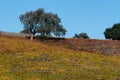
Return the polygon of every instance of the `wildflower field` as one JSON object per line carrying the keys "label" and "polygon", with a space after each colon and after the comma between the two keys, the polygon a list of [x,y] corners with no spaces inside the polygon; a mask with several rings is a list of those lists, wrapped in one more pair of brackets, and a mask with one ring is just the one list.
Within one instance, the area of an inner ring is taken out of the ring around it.
{"label": "wildflower field", "polygon": [[82,50],[75,50],[72,48],[77,46],[72,46],[71,45],[72,49],[67,47],[69,46],[67,45],[62,44],[62,46],[58,44],[52,45],[45,44],[41,42],[33,41],[26,40],[21,38],[10,37],[0,36],[0,80],[116,80],[120,79],[120,55],[118,54],[102,54],[98,52],[89,52]]}

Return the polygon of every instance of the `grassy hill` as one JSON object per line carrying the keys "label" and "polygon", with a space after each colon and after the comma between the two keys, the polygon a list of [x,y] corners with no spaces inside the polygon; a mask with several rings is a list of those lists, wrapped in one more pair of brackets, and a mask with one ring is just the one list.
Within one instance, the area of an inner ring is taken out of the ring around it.
{"label": "grassy hill", "polygon": [[67,44],[64,44],[64,45],[58,41],[58,42],[50,44],[48,43],[37,42],[33,42],[20,38],[10,37],[6,37],[0,36],[0,80],[116,80],[120,78],[120,55],[110,54],[100,54],[96,51],[88,52],[84,50],[78,50],[75,48],[76,49],[72,49],[77,46],[73,45],[71,47]]}
{"label": "grassy hill", "polygon": [[59,44],[59,48],[60,46],[65,48],[79,51],[83,51],[95,53],[95,52],[105,54],[120,54],[120,41],[114,40],[102,40],[88,39],[82,39],[73,38],[69,39],[63,39],[55,41],[56,40],[51,40],[43,41],[43,43],[46,43],[50,45],[58,46]]}

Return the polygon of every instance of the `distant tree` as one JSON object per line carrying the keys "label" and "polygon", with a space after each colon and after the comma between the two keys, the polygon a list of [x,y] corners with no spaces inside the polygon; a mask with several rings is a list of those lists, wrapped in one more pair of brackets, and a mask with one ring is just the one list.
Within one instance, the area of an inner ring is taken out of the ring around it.
{"label": "distant tree", "polygon": [[88,37],[87,33],[83,33],[83,32],[79,34],[75,34],[73,38],[80,38],[85,39],[89,39],[89,35]]}
{"label": "distant tree", "polygon": [[56,15],[58,14],[48,13],[47,13],[43,10],[45,9],[39,9],[35,11],[31,11],[24,14],[20,16],[20,20],[23,24],[24,26],[24,30],[22,32],[28,33],[31,34],[31,40],[33,40],[33,36],[37,33],[38,33],[43,37],[47,37],[52,36],[52,32],[55,36],[64,36],[66,32],[66,29],[64,28],[63,27],[60,23],[61,23],[61,19]]}
{"label": "distant tree", "polygon": [[40,26],[42,22],[41,18],[44,13],[44,9],[39,9],[37,10],[33,12],[34,11],[27,12],[19,17],[21,22],[22,24],[23,22],[24,27],[24,31],[27,31],[25,30],[29,31],[29,33],[31,36],[31,40],[33,40],[33,37],[37,32],[38,27]]}
{"label": "distant tree", "polygon": [[60,38],[62,35],[62,37],[65,36],[65,35],[67,31],[65,28],[64,29],[62,25],[60,25],[56,27],[54,31],[54,35]]}
{"label": "distant tree", "polygon": [[112,39],[112,28],[106,28],[105,32],[104,33],[105,38],[108,39]]}
{"label": "distant tree", "polygon": [[120,40],[120,23],[116,24],[114,24],[112,28],[106,28],[105,32],[104,33],[105,38],[108,39],[116,40]]}
{"label": "distant tree", "polygon": [[56,15],[58,14],[46,13],[45,14],[43,17],[43,26],[39,27],[38,32],[42,35],[40,36],[44,36],[48,37],[52,35],[52,33],[56,36],[58,37],[63,36],[66,34],[66,29],[64,28],[63,27],[60,23],[61,23],[61,19]]}

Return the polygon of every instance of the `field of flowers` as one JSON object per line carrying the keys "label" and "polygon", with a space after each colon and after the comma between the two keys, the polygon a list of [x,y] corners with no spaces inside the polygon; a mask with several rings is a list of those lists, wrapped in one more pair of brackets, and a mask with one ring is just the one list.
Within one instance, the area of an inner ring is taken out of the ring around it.
{"label": "field of flowers", "polygon": [[[41,42],[36,42],[27,40],[20,38],[10,37],[6,37],[0,36],[0,80],[119,80],[120,78],[120,55],[108,54],[110,55],[104,54],[100,54],[96,52],[91,52],[79,51],[68,48],[63,47],[60,45],[57,46],[44,44]],[[63,45],[66,46],[68,45]]]}

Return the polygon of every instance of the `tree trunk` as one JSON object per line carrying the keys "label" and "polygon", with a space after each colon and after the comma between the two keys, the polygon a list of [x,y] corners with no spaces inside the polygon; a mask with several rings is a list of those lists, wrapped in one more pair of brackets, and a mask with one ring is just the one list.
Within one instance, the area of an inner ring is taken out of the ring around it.
{"label": "tree trunk", "polygon": [[32,33],[31,36],[30,40],[33,41],[33,39],[34,35]]}

